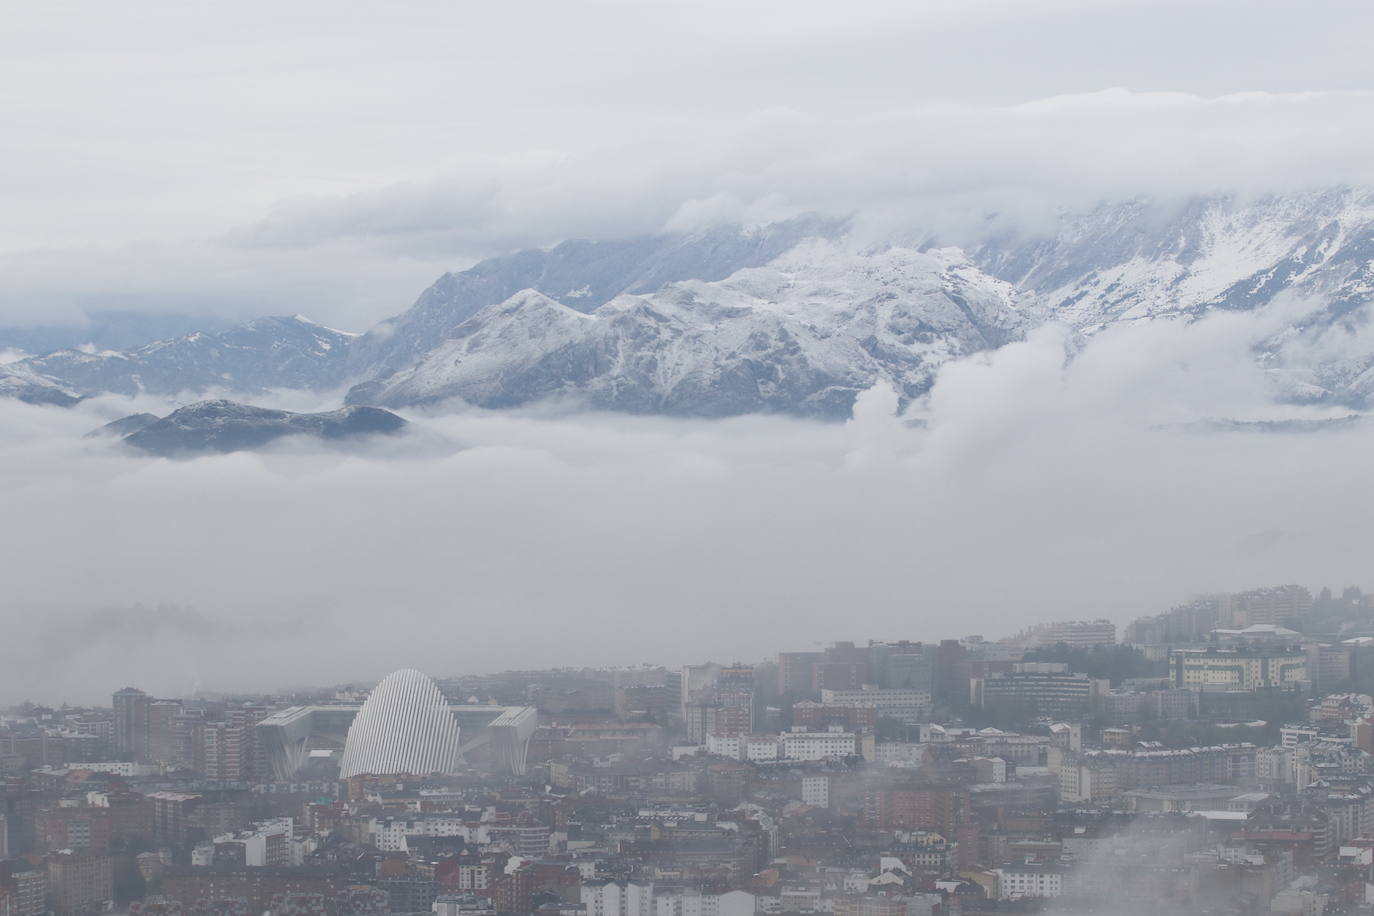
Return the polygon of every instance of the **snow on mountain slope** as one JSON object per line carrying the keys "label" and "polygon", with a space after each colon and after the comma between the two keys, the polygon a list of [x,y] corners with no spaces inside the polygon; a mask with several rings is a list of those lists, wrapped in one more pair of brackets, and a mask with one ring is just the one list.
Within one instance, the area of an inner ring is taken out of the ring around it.
{"label": "snow on mountain slope", "polygon": [[[545,252],[522,252],[440,280],[410,312],[379,328],[379,335],[399,334],[388,357],[378,361],[364,338],[352,364],[375,366],[374,380],[354,391],[354,399],[438,400],[457,395],[490,406],[524,403],[542,396],[569,395],[618,409],[714,414],[775,410],[828,416],[842,413],[854,385],[889,376],[909,398],[929,385],[931,368],[957,355],[999,345],[1014,336],[1004,322],[976,314],[980,297],[966,299],[965,323],[886,309],[871,291],[881,260],[838,257],[838,249],[799,243],[805,233],[835,240],[841,226],[814,220],[784,223],[750,242],[734,228],[692,237],[659,237],[611,243],[570,242]],[[968,261],[944,252],[947,274],[978,290],[1003,282],[995,299],[1018,313],[1015,329],[1057,319],[1087,335],[1114,322],[1201,315],[1212,309],[1255,309],[1288,292],[1322,301],[1325,310],[1269,348],[1264,360],[1287,398],[1357,404],[1374,394],[1374,349],[1341,323],[1374,295],[1374,191],[1336,189],[1240,201],[1225,197],[1200,198],[1176,207],[1138,199],[1066,215],[1047,237],[998,236],[969,247]],[[465,328],[461,353],[442,337],[480,312],[484,299],[519,283],[599,320],[566,337],[562,325],[542,339],[549,349],[532,358],[528,333],[509,373],[496,370],[507,337]],[[822,276],[832,295],[800,290]],[[945,304],[959,302],[958,284],[941,281],[954,295]],[[644,294],[622,302],[611,298],[619,291]],[[826,269],[804,263],[808,256],[826,261]],[[775,255],[770,264],[740,262]],[[498,352],[476,356],[479,345]]]}
{"label": "snow on mountain slope", "polygon": [[971,257],[982,269],[1017,286],[1026,306],[1042,318],[1054,318],[1089,332],[1110,322],[1174,315],[1194,316],[1212,308],[1249,309],[1264,305],[1283,292],[1327,298],[1334,314],[1368,301],[1374,289],[1374,191],[1338,189],[1240,201],[1225,197],[1200,198],[1176,209],[1142,200],[1099,207],[1087,213],[1065,215],[1053,237],[1025,239],[1003,236],[971,248]]}
{"label": "snow on mountain slope", "polygon": [[1374,335],[1366,330],[1366,307],[1374,298],[1374,190],[1342,188],[1241,201],[1225,197],[1201,198],[1176,209],[1142,200],[1097,208],[1089,213],[1065,215],[1053,236],[1039,239],[995,238],[971,249],[971,258],[991,274],[1016,285],[1021,306],[1038,321],[1057,319],[1089,334],[1111,323],[1169,317],[1198,317],[1213,309],[1254,310],[1285,295],[1312,303],[1313,310],[1264,345],[1258,355],[1285,400],[1363,407],[1374,397]]}
{"label": "snow on mountain slope", "polygon": [[29,404],[68,407],[80,402],[80,396],[66,387],[58,380],[43,375],[20,362],[0,365],[0,397],[9,397]]}
{"label": "snow on mountain slope", "polygon": [[376,326],[356,342],[348,359],[351,378],[380,378],[411,366],[443,342],[452,330],[483,308],[503,302],[522,290],[533,289],[578,311],[590,312],[620,294],[654,292],[668,283],[690,279],[719,280],[743,268],[765,264],[809,237],[835,237],[842,233],[844,222],[809,215],[760,227],[722,226],[694,233],[675,233],[604,241],[570,240],[548,249],[531,249],[484,261],[467,270],[444,275],[420,296],[411,309]]}
{"label": "snow on mountain slope", "polygon": [[154,394],[167,395],[220,388],[251,393],[271,388],[324,389],[343,384],[347,348],[354,337],[296,316],[263,318],[217,333],[196,332],[180,337],[157,341],[130,351],[62,350],[10,366],[52,378],[80,393]]}
{"label": "snow on mountain slope", "polygon": [[1374,336],[1365,306],[1374,298],[1374,190],[1335,189],[1252,199],[1202,198],[1177,206],[1137,199],[1065,215],[1043,236],[998,234],[965,249],[855,251],[844,221],[812,216],[751,229],[735,226],[609,241],[573,241],[496,258],[439,279],[410,309],[357,338],[295,318],[267,318],[224,331],[184,335],[124,351],[65,350],[0,366],[0,395],[60,404],[100,392],[170,394],[221,389],[252,394],[270,388],[328,390],[353,381],[350,403],[413,404],[457,398],[493,408],[558,397],[616,410],[714,416],[760,411],[831,417],[845,415],[856,391],[887,378],[909,399],[928,388],[935,368],[953,358],[1000,345],[1043,321],[1061,320],[1087,336],[1115,322],[1198,317],[1214,309],[1257,310],[1287,293],[1313,302],[1309,313],[1286,322],[1256,353],[1284,399],[1362,407],[1374,402]]}
{"label": "snow on mountain slope", "polygon": [[986,277],[956,251],[919,252],[896,248],[869,254],[849,253],[833,242],[816,240],[800,246],[764,267],[744,269],[721,281],[686,280],[645,295],[622,295],[586,315],[529,290],[469,318],[441,345],[411,369],[350,391],[349,402],[394,406],[431,403],[455,397],[485,407],[508,407],[553,397],[573,398],[599,408],[718,417],[760,411],[832,418],[847,416],[856,393],[885,378],[909,399],[927,390],[937,367],[949,359],[1000,345],[1020,335],[1024,322],[1013,304],[1010,285]]}

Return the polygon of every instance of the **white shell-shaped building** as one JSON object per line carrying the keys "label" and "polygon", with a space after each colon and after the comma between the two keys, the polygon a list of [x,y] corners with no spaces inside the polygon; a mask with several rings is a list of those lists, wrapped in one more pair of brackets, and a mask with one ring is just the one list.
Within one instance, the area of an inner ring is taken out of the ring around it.
{"label": "white shell-shaped building", "polygon": [[459,727],[445,697],[428,676],[414,669],[403,669],[391,673],[379,683],[358,712],[348,730],[340,766],[340,778],[358,775],[424,775],[455,772],[459,758]]}

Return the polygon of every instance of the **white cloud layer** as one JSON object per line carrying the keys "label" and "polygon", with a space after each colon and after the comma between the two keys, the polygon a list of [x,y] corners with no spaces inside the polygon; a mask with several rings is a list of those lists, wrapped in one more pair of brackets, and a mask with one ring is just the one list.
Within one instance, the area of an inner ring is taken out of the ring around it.
{"label": "white cloud layer", "polygon": [[0,498],[7,509],[0,544],[7,568],[0,604],[0,699],[93,700],[128,681],[167,695],[204,688],[252,688],[373,677],[407,664],[438,674],[566,664],[752,659],[829,640],[1004,635],[1038,619],[1151,614],[1195,592],[1285,582],[1368,585],[1371,533],[1367,459],[1374,432],[1366,423],[1314,433],[1202,432],[1188,424],[1212,417],[1275,418],[1268,383],[1247,348],[1273,330],[1265,315],[1225,314],[1190,325],[1166,322],[1109,329],[1069,362],[1066,338],[1052,327],[985,357],[947,365],[918,417],[894,418],[891,392],[870,391],[846,426],[757,418],[710,422],[522,413],[416,417],[418,442],[357,456],[294,448],[177,462],[127,456],[78,436],[104,418],[142,406],[109,400],[69,411],[0,403]]}
{"label": "white cloud layer", "polygon": [[73,321],[91,310],[132,307],[244,317],[266,311],[302,312],[352,330],[403,309],[438,272],[496,252],[578,236],[610,236],[723,219],[758,220],[801,209],[862,213],[884,231],[910,223],[958,236],[991,210],[1034,229],[1056,207],[1139,193],[1253,192],[1372,180],[1374,100],[1367,74],[1374,10],[1333,1],[1302,4],[1056,0],[1050,3],[979,2],[590,0],[481,5],[423,2],[396,6],[254,0],[186,6],[164,0],[30,5],[12,12],[0,37],[0,81],[24,90],[0,96],[7,138],[0,164],[0,322]]}

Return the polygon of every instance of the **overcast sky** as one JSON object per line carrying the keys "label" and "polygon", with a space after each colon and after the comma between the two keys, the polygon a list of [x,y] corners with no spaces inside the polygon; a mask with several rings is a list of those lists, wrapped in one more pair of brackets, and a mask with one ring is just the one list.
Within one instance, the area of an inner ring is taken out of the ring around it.
{"label": "overcast sky", "polygon": [[1373,9],[1368,3],[1123,0],[561,0],[509,3],[403,3],[127,0],[9,5],[0,32],[0,323],[72,322],[88,311],[119,308],[239,316],[298,312],[353,330],[401,310],[440,272],[493,253],[573,236],[608,236],[725,219],[759,220],[800,209],[878,211],[932,226],[973,209],[1043,209],[1116,194],[1269,189],[1363,179],[1374,157]]}

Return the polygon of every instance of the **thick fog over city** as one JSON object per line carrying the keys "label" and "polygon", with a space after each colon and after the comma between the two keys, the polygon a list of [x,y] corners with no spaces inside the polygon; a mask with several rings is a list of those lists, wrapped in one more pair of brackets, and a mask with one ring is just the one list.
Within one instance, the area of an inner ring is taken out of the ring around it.
{"label": "thick fog over city", "polygon": [[946,365],[928,398],[900,412],[892,389],[877,387],[860,396],[852,421],[827,424],[771,416],[705,420],[530,410],[416,414],[403,438],[348,450],[302,443],[184,461],[148,458],[81,434],[144,403],[105,397],[65,410],[4,403],[6,611],[14,639],[4,643],[3,684],[13,696],[87,699],[106,693],[133,667],[158,690],[275,687],[376,675],[405,660],[439,671],[765,656],[783,639],[798,647],[868,633],[1007,636],[1030,621],[1067,615],[1127,619],[1168,607],[1195,593],[1241,588],[1258,581],[1342,582],[1374,549],[1363,496],[1371,429],[1362,419],[1310,426],[1285,420],[1351,417],[1350,410],[1274,406],[1270,383],[1248,350],[1269,331],[1264,315],[1220,314],[1196,323],[1166,322],[1112,328],[1069,359],[1066,333],[1048,327],[989,356]]}

